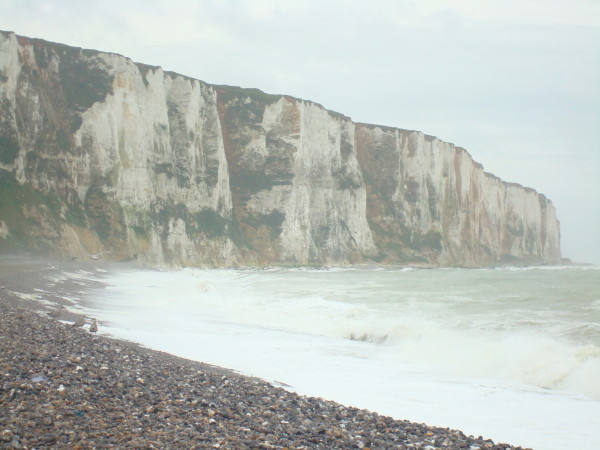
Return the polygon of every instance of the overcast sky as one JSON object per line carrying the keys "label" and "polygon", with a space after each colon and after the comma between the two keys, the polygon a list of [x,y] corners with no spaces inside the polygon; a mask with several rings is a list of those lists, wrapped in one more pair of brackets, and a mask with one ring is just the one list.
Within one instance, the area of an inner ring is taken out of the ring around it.
{"label": "overcast sky", "polygon": [[270,93],[283,93],[317,102],[359,121],[422,131],[466,148],[485,169],[509,181],[531,186],[554,201],[561,222],[563,255],[577,261],[600,263],[600,0],[591,0],[215,0],[84,0],[0,0],[0,29],[76,46],[120,53],[139,62],[155,65],[212,83],[256,87]]}

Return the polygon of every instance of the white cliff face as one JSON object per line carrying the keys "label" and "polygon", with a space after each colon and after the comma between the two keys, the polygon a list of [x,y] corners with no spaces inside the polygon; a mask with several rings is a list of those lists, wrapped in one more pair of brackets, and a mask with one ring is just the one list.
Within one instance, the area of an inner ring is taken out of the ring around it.
{"label": "white cliff face", "polygon": [[486,173],[464,150],[421,133],[360,124],[311,102],[244,89],[219,87],[136,63],[119,55],[81,50],[0,32],[0,188],[24,200],[0,208],[0,249],[18,249],[20,245],[43,251],[71,255],[103,252],[115,259],[131,259],[163,265],[300,264],[342,264],[368,262],[474,265],[523,262],[557,262],[560,257],[558,220],[551,202],[531,189],[508,184]]}
{"label": "white cliff face", "polygon": [[[161,68],[151,69],[144,75],[133,62],[117,55],[101,55],[113,76],[112,91],[103,102],[98,102],[82,114],[83,123],[74,137],[84,147],[90,163],[83,172],[91,176],[87,183],[79,185],[79,193],[82,203],[90,188],[98,183],[104,186],[110,177],[109,190],[123,210],[123,217],[128,243],[139,259],[154,263],[194,264],[201,261],[210,262],[216,254],[218,261],[230,262],[234,256],[234,248],[226,237],[194,239],[186,228],[184,215],[211,214],[217,220],[231,219],[231,197],[226,159],[220,132],[215,90],[199,81],[165,75]],[[176,214],[169,213],[172,208]]]}
{"label": "white cliff face", "polygon": [[[7,106],[16,104],[17,86],[21,65],[19,61],[18,44],[16,35],[11,34],[0,37],[0,97]],[[2,105],[2,113],[0,117],[3,127],[3,131],[11,128],[16,130],[16,118],[14,114],[14,107],[5,107]],[[8,162],[1,161],[5,166]]]}
{"label": "white cliff face", "polygon": [[[66,195],[62,216],[67,215],[70,206],[82,213],[80,223],[67,225],[63,231],[66,242],[81,238],[77,245],[57,242],[59,248],[65,246],[70,253],[112,252],[119,258],[133,258],[155,264],[194,264],[203,263],[228,264],[235,261],[237,250],[226,234],[227,222],[231,220],[231,195],[214,89],[206,84],[179,76],[164,74],[160,68],[141,68],[128,59],[118,55],[98,53],[63,56],[62,48],[54,49],[26,40],[21,43],[12,34],[4,35],[0,45],[7,81],[2,84],[2,99],[10,106],[6,109],[14,117],[25,114],[28,119],[19,125],[13,118],[4,128],[15,132],[20,149],[18,156],[8,168],[14,170],[19,182],[28,184],[49,195]],[[61,86],[65,93],[55,91],[64,70],[73,70],[74,58],[78,64],[100,71],[109,82],[104,93],[76,114],[76,129],[69,128],[69,111],[55,117],[51,116],[60,105],[62,96],[67,97],[69,86]],[[35,57],[44,57],[43,66]],[[40,143],[40,135],[50,136]]]}
{"label": "white cliff face", "polygon": [[463,149],[418,132],[359,125],[360,142],[359,155],[370,176],[375,177],[378,169],[386,170],[385,179],[394,181],[373,183],[370,208],[374,213],[370,219],[401,243],[401,252],[413,258],[444,264],[472,265],[500,263],[558,261],[560,255],[558,223],[553,205],[542,195],[518,185],[505,183],[498,178],[484,172],[482,166],[474,162],[469,154]]}
{"label": "white cliff face", "polygon": [[[256,168],[266,176],[265,188],[251,194],[243,206],[244,214],[253,217],[278,217],[276,246],[273,250],[282,261],[305,264],[310,263],[332,264],[363,260],[364,256],[377,253],[366,218],[366,194],[354,148],[354,126],[349,120],[333,116],[321,107],[308,102],[283,97],[264,108],[260,126],[247,133],[246,145],[239,145],[236,151],[244,168]],[[265,240],[274,241],[270,235]]]}

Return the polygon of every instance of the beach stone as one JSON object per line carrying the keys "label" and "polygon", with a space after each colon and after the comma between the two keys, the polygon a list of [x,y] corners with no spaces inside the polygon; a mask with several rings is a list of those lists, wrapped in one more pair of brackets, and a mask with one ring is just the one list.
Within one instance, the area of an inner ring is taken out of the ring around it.
{"label": "beach stone", "polygon": [[15,448],[318,448],[326,449],[371,448],[444,448],[521,449],[481,438],[466,437],[462,432],[399,420],[320,399],[304,397],[257,379],[242,376],[224,369],[178,358],[127,342],[90,334],[87,330],[62,323],[47,316],[44,310],[39,313],[5,290],[0,292],[0,366],[2,377],[0,388],[0,447]]}

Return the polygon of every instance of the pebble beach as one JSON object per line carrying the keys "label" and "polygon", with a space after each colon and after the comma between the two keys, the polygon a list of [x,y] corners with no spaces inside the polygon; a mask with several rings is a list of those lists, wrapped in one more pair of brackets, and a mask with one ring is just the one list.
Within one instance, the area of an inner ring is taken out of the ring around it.
{"label": "pebble beach", "polygon": [[241,375],[229,370],[151,350],[130,342],[110,338],[90,331],[91,319],[87,318],[85,327],[78,317],[61,312],[60,306],[49,309],[17,295],[7,278],[35,284],[35,275],[7,277],[5,271],[0,292],[0,448],[291,448],[412,448],[519,449],[523,448],[463,434],[459,431],[399,420],[317,398],[305,397],[258,379]]}

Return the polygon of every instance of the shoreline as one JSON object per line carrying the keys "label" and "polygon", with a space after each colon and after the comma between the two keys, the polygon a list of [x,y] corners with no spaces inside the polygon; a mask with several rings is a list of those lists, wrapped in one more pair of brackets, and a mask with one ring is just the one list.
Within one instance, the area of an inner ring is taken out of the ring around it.
{"label": "shoreline", "polygon": [[500,262],[496,264],[470,265],[439,265],[415,261],[411,263],[385,263],[367,262],[351,264],[327,264],[309,263],[305,264],[285,263],[267,263],[255,265],[237,264],[211,264],[189,265],[151,264],[133,259],[116,259],[109,256],[101,257],[90,255],[83,257],[54,254],[48,253],[22,252],[18,251],[0,255],[0,266],[8,261],[25,261],[36,264],[46,262],[58,263],[61,267],[66,265],[75,268],[104,266],[109,265],[151,270],[178,270],[188,268],[206,270],[240,270],[255,271],[281,269],[304,270],[325,270],[348,269],[381,270],[397,270],[408,269],[421,270],[452,269],[471,270],[494,269],[529,268],[592,267],[600,266],[600,263],[573,261],[568,258],[563,258],[555,263],[514,261],[514,264]]}
{"label": "shoreline", "polygon": [[[37,300],[26,300],[15,296],[13,289],[27,285],[32,291],[39,286],[40,276],[35,268],[13,265],[13,272],[1,267],[0,316],[0,369],[0,448],[39,448],[69,446],[95,447],[118,446],[126,447],[239,448],[452,448],[518,449],[522,448],[466,436],[462,432],[389,418],[375,413],[316,398],[304,397],[256,378],[241,375],[232,371],[145,348],[137,344],[90,333],[87,329],[72,326],[48,315],[54,313]],[[68,262],[75,269],[85,269],[87,264]],[[50,263],[44,260],[38,264],[38,269]]]}

